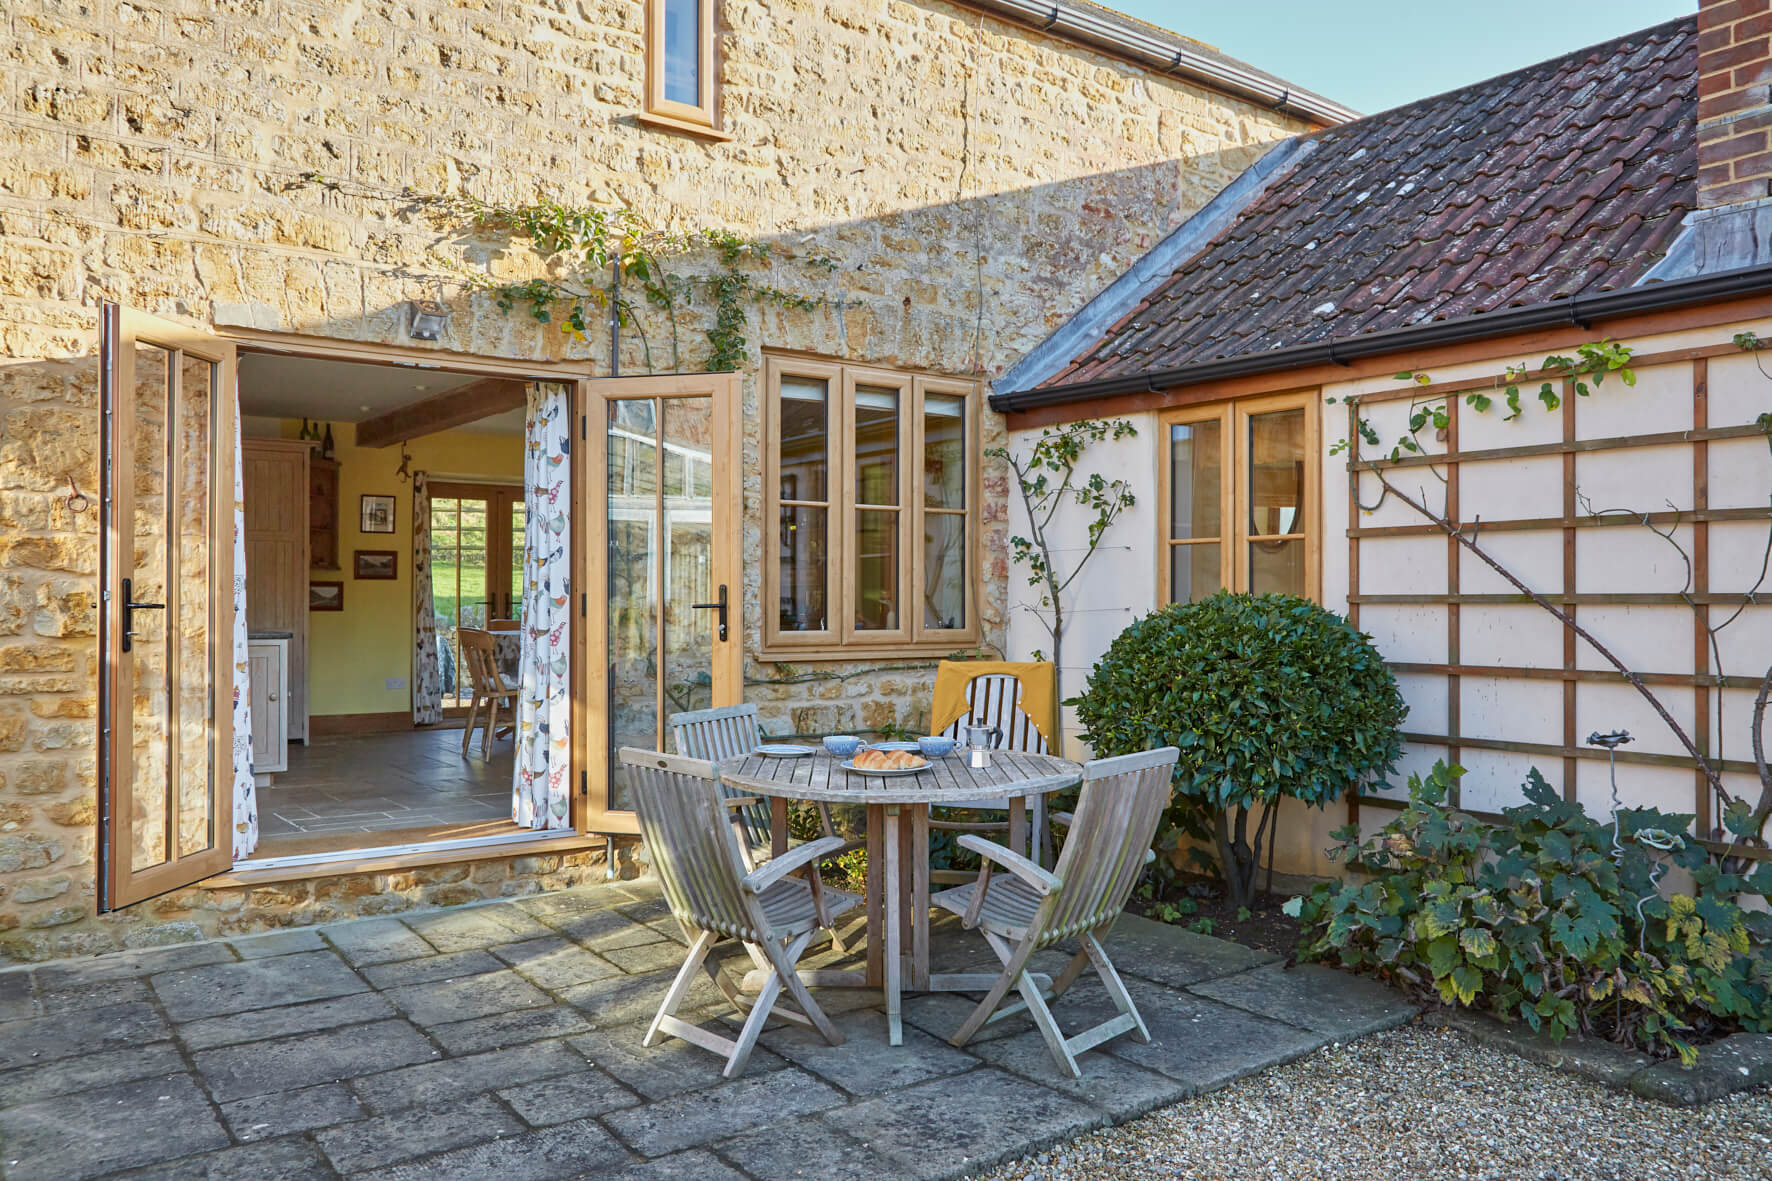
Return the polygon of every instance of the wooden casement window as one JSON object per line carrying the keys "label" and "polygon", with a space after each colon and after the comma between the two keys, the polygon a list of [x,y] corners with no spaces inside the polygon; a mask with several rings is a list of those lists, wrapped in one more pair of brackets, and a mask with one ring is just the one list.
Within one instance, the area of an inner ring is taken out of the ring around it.
{"label": "wooden casement window", "polygon": [[716,0],[646,0],[646,77],[643,121],[691,133],[724,137],[720,130],[716,15]]}
{"label": "wooden casement window", "polygon": [[765,422],[764,657],[790,659],[849,657],[862,650],[948,652],[978,643],[977,478],[977,394],[970,382],[785,357],[765,359]]}
{"label": "wooden casement window", "polygon": [[1190,406],[1164,412],[1160,417],[1159,510],[1160,603],[1194,602],[1223,589],[1258,593],[1281,592],[1319,599],[1321,554],[1319,423],[1315,392]]}

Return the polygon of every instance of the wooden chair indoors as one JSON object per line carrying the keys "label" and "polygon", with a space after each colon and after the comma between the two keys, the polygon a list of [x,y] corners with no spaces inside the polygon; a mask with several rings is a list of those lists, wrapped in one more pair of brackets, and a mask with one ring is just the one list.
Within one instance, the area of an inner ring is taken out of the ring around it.
{"label": "wooden chair indoors", "polygon": [[[833,1046],[845,1041],[796,974],[795,964],[817,932],[831,929],[837,917],[860,902],[855,895],[823,887],[816,862],[835,854],[843,842],[834,836],[814,840],[747,872],[735,826],[728,824],[714,763],[623,747],[618,756],[631,775],[632,795],[646,847],[669,907],[690,940],[689,951],[642,1042],[650,1047],[669,1034],[725,1057],[724,1077],[731,1078],[741,1073],[770,1014],[817,1031]],[[698,972],[704,971],[744,1018],[738,1038],[732,1040],[675,1016]],[[721,966],[707,960],[715,945],[727,938],[740,940],[755,965],[769,975],[754,1000],[743,995]],[[784,989],[800,1009],[774,1008]],[[788,876],[801,868],[807,872],[804,879]]]}
{"label": "wooden chair indoors", "polygon": [[495,636],[487,630],[462,627],[457,632],[462,654],[462,664],[466,672],[472,694],[462,742],[462,754],[467,755],[474,728],[484,706],[482,754],[489,755],[498,723],[500,705],[510,709],[509,723],[515,721],[517,699],[520,687],[500,673],[497,666]]}
{"label": "wooden chair indoors", "polygon": [[[961,1047],[985,1025],[1022,1011],[1028,1012],[1061,1068],[1073,1077],[1082,1077],[1075,1055],[1128,1031],[1142,1042],[1150,1041],[1148,1029],[1101,944],[1152,856],[1149,848],[1170,793],[1178,749],[1166,748],[1086,763],[1077,807],[1055,869],[1049,872],[1012,850],[973,834],[961,835],[959,843],[985,859],[976,882],[933,895],[931,903],[961,916],[964,926],[978,929],[1003,964],[1002,974],[950,1041]],[[1092,964],[1118,1012],[1115,1017],[1067,1039],[1046,1004],[1064,993]],[[1027,969],[1030,957],[1037,950],[1074,937],[1082,946],[1045,992]],[[998,1008],[1012,987],[1022,996],[1014,1005]],[[993,865],[1008,873],[993,874]]]}

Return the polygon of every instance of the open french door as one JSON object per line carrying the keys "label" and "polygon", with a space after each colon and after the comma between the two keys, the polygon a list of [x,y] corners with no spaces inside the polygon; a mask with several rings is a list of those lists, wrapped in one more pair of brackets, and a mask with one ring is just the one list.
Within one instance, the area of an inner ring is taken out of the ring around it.
{"label": "open french door", "polygon": [[738,378],[731,374],[694,374],[581,381],[580,487],[587,489],[578,533],[585,567],[580,609],[586,619],[576,732],[584,737],[580,758],[586,802],[581,829],[604,834],[639,831],[615,753],[622,746],[669,750],[668,717],[678,712],[739,703],[742,699],[741,425]]}
{"label": "open french door", "polygon": [[232,775],[234,448],[237,362],[232,342],[107,303],[101,308],[101,558],[98,873],[99,910],[114,910],[224,871],[231,861]]}

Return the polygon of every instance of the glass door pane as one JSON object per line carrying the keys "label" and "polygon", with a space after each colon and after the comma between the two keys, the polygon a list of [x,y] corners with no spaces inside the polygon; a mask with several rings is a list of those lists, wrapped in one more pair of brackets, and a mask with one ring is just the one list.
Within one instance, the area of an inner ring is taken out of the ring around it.
{"label": "glass door pane", "polygon": [[222,871],[231,859],[232,771],[233,481],[233,346],[184,327],[106,304],[101,311],[102,415],[100,479],[101,584],[105,592],[99,620],[100,690],[98,881],[100,910],[114,910]]}
{"label": "glass door pane", "polygon": [[521,490],[513,490],[507,514],[508,533],[505,551],[509,556],[507,573],[505,577],[506,596],[502,618],[520,619],[522,615],[525,577],[526,531],[526,506]]}
{"label": "glass door pane", "polygon": [[173,439],[167,432],[166,412],[172,397],[173,352],[149,345],[136,345],[134,363],[135,387],[133,391],[135,428],[133,560],[126,569],[125,596],[131,603],[124,641],[132,674],[131,732],[134,773],[129,866],[136,873],[164,864],[170,859],[174,737],[169,726],[173,666],[172,629],[167,618],[168,587],[176,579],[167,525],[168,489]]}
{"label": "glass door pane", "polygon": [[488,498],[434,493],[431,500],[432,587],[443,687],[443,708],[467,708],[473,692],[461,660],[460,627],[484,628],[489,617],[487,598],[489,502]]}

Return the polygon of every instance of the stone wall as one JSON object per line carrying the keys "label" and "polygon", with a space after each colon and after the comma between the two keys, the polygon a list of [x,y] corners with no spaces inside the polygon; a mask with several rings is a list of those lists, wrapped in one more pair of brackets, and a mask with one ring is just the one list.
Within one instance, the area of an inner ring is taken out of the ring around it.
{"label": "stone wall", "polygon": [[[535,273],[532,258],[411,214],[401,191],[631,207],[678,228],[722,227],[836,261],[829,273],[776,261],[769,281],[825,299],[815,310],[752,310],[746,332],[745,568],[761,569],[756,375],[765,346],[956,375],[999,373],[1280,137],[1301,128],[1276,114],[935,0],[724,0],[723,111],[730,142],[710,142],[639,126],[642,6],[629,0],[550,4],[487,0],[315,3],[286,0],[20,0],[0,13],[0,657],[0,953],[34,958],[151,937],[154,923],[222,920],[182,894],[103,919],[93,917],[96,512],[69,511],[68,480],[91,496],[96,486],[96,305],[105,298],[206,327],[248,326],[322,337],[403,343],[402,303],[443,293],[457,309],[439,349],[508,358],[585,357],[608,372],[607,339],[578,343],[452,284],[451,264],[509,276]],[[750,685],[772,732],[870,728],[927,714],[929,670],[800,665],[792,673],[849,677]],[[987,640],[1004,645],[1004,476],[994,464],[984,470]],[[254,890],[228,922],[317,911]],[[708,308],[683,313],[684,369],[703,364]],[[630,330],[620,360],[623,373],[645,372],[646,354]],[[744,627],[754,642],[762,616],[755,584],[744,588]],[[780,679],[782,669],[750,661],[752,682]],[[669,326],[642,324],[656,355]],[[1002,442],[1001,420],[988,416],[984,445]]]}

